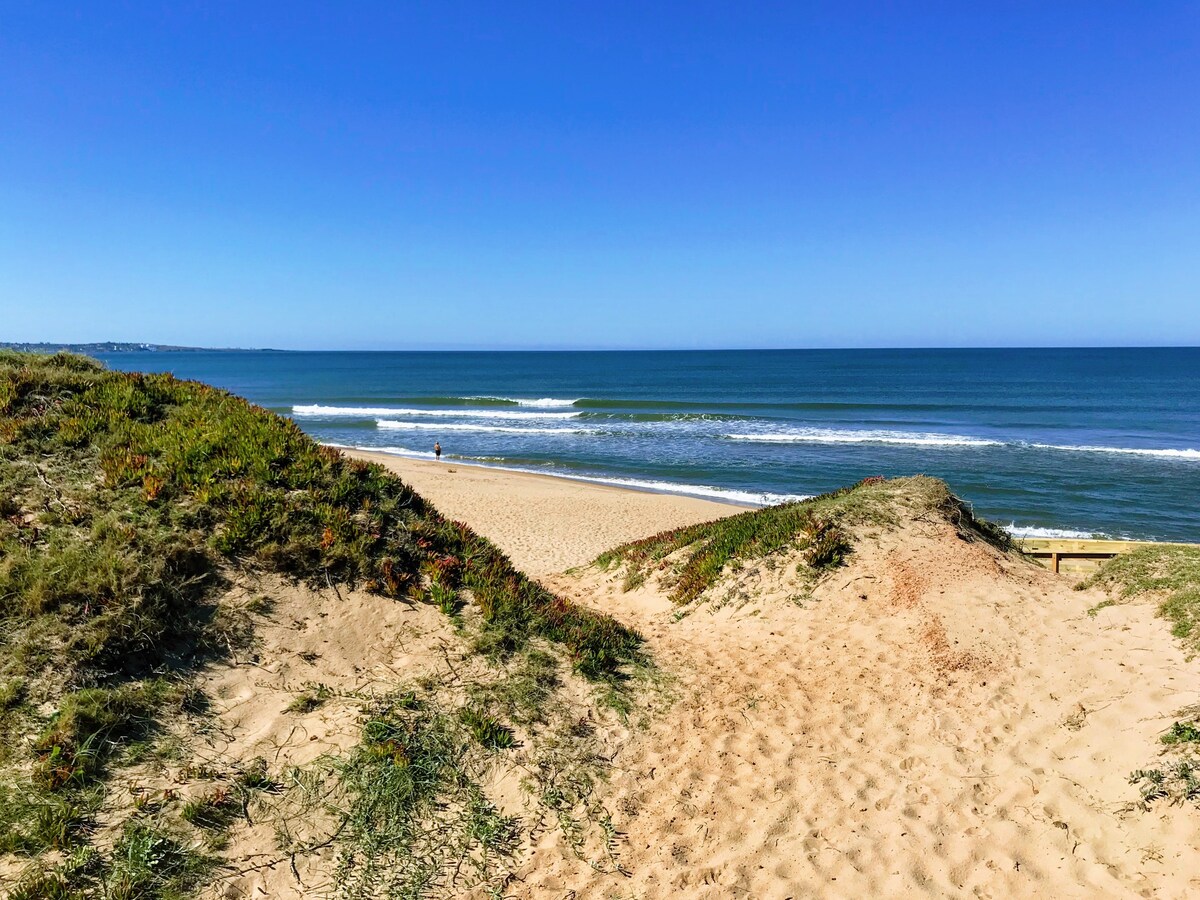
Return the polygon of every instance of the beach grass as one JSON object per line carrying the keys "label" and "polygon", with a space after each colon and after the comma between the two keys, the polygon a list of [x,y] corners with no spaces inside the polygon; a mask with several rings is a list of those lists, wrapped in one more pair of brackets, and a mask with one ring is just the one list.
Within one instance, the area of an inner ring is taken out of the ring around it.
{"label": "beach grass", "polygon": [[670,599],[679,604],[689,603],[714,586],[722,574],[744,562],[798,549],[810,574],[817,575],[843,564],[853,551],[852,530],[861,526],[885,526],[897,523],[901,511],[916,516],[940,509],[963,533],[978,537],[1007,549],[1011,541],[1004,530],[974,517],[968,507],[950,493],[944,482],[920,476],[896,479],[869,477],[855,484],[809,499],[753,510],[709,522],[668,530],[644,539],[618,546],[600,555],[593,563],[602,568],[625,566],[625,590],[635,589],[656,571],[664,575],[670,584]]}
{"label": "beach grass", "polygon": [[1181,640],[1191,654],[1200,652],[1200,547],[1164,544],[1144,547],[1108,560],[1090,577],[1077,586],[1079,590],[1100,586],[1116,596],[1112,599],[1122,602],[1141,596],[1151,596],[1159,599],[1159,613],[1171,623],[1172,633]]}
{"label": "beach grass", "polygon": [[[205,698],[186,686],[193,672],[252,641],[252,618],[221,601],[238,577],[274,573],[319,587],[352,586],[406,603],[429,603],[461,624],[464,603],[473,606],[474,645],[496,660],[537,659],[533,645],[555,649],[579,675],[600,683],[607,696],[620,691],[626,668],[644,663],[640,635],[611,618],[557,597],[518,571],[496,547],[460,523],[448,521],[399,479],[379,466],[352,460],[307,438],[293,423],[221,390],[163,375],[117,373],[72,354],[36,355],[0,351],[0,738],[0,851],[37,860],[50,851],[55,862],[33,867],[14,897],[182,897],[212,868],[197,847],[197,832],[219,833],[242,813],[240,786],[220,787],[153,817],[133,809],[118,840],[101,850],[92,844],[96,812],[112,793],[117,771],[153,750],[166,725],[205,715]],[[428,762],[452,735],[467,735],[486,758],[513,745],[513,731],[497,717],[496,703],[425,719],[405,750]],[[395,708],[374,717],[361,745],[337,774],[368,789],[382,764],[380,729],[412,726]],[[460,847],[489,852],[507,844],[507,827],[480,796],[466,795],[471,839]],[[526,712],[543,688],[557,686],[552,665],[495,691]],[[365,807],[346,819],[363,840],[401,839],[404,829],[379,832]],[[454,750],[435,773],[438,784],[460,785],[462,754]],[[309,685],[289,712],[309,713],[329,697],[321,685]],[[435,802],[420,780],[396,785],[397,794]]]}

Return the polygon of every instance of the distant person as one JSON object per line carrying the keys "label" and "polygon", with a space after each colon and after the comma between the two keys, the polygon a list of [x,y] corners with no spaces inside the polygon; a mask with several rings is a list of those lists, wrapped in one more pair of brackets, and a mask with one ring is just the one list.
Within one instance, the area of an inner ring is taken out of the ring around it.
{"label": "distant person", "polygon": [[439,442],[435,442],[434,448],[435,458],[438,460],[440,460],[442,449]]}

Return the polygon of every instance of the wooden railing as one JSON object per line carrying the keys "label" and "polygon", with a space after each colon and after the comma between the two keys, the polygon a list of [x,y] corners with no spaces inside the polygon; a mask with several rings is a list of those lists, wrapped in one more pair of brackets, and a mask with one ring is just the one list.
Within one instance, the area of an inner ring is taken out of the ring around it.
{"label": "wooden railing", "polygon": [[1025,538],[1015,540],[1014,544],[1028,555],[1038,560],[1055,572],[1084,575],[1092,573],[1105,561],[1118,555],[1131,552],[1141,547],[1150,546],[1153,542],[1110,540],[1051,539]]}

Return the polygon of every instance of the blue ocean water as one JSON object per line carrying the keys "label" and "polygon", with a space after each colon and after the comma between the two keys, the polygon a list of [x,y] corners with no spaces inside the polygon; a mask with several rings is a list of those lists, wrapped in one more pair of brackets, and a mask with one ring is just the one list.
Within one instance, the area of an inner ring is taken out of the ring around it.
{"label": "blue ocean water", "polygon": [[1200,541],[1200,348],[1136,349],[857,350],[620,352],[171,352],[108,355],[104,362],[121,370],[165,371],[219,385],[293,419],[319,441],[425,458],[439,440],[448,459],[759,504],[823,492],[870,475],[928,474],[943,478],[982,515],[1022,533]]}

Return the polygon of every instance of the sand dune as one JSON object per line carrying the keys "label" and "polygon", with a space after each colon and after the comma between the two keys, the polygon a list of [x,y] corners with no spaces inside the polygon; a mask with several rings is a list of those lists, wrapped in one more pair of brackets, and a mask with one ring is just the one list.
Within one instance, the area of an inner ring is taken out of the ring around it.
{"label": "sand dune", "polygon": [[[544,841],[528,855],[512,894],[531,897],[1044,896],[1187,896],[1200,890],[1200,817],[1193,808],[1139,808],[1127,775],[1154,760],[1158,736],[1180,709],[1200,701],[1198,674],[1148,603],[1110,607],[1088,616],[1103,595],[1074,591],[1067,581],[979,542],[965,544],[947,523],[911,522],[859,542],[853,560],[806,597],[781,566],[744,572],[682,618],[655,583],[623,594],[619,575],[591,572],[543,577],[551,587],[639,626],[673,685],[676,703],[618,748],[604,803],[625,835],[619,855],[626,874],[597,874],[554,840]],[[465,478],[420,472],[416,462],[402,471],[424,495],[485,533],[532,571],[546,573],[607,543],[682,522],[706,509],[671,498],[596,492],[590,487],[537,479],[539,540],[520,530],[530,514],[520,508],[531,483],[493,472]],[[644,507],[662,507],[645,521],[636,517]]]}

